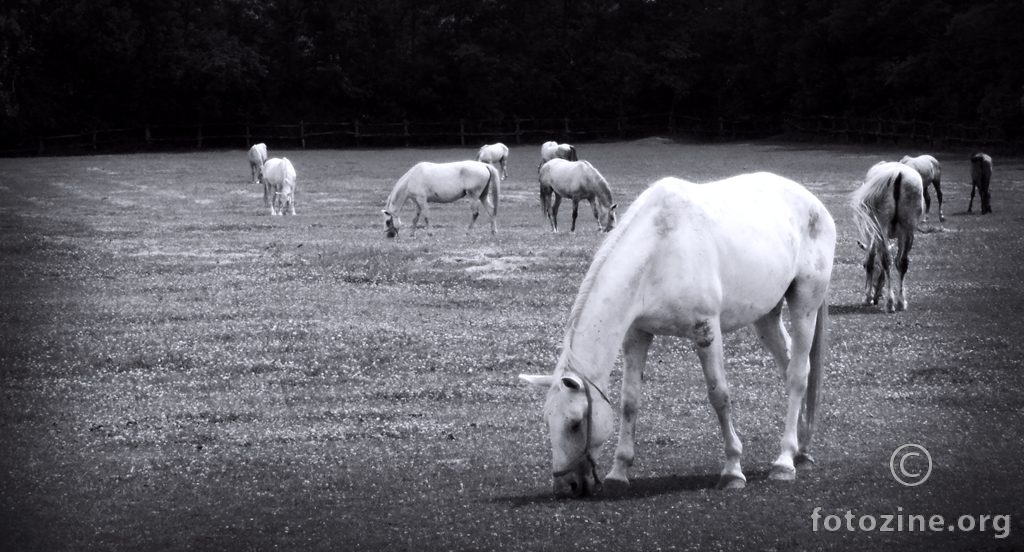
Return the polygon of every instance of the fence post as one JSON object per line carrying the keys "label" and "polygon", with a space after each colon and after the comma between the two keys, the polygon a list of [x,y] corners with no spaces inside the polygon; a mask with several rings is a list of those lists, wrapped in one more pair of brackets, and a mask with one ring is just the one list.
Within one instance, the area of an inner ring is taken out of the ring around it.
{"label": "fence post", "polygon": [[245,141],[246,139],[245,147],[249,147],[251,145],[252,141],[251,142],[250,126],[246,124],[245,129]]}
{"label": "fence post", "polygon": [[465,121],[464,119],[460,119],[460,142],[462,146],[466,146],[465,133]]}
{"label": "fence post", "polygon": [[515,117],[515,138],[516,144],[521,144],[521,138],[522,134],[521,127],[521,122],[519,117]]}
{"label": "fence post", "polygon": [[202,126],[201,124],[197,126],[197,147],[198,149],[202,149],[202,138],[203,140],[202,131]]}
{"label": "fence post", "polygon": [[144,134],[145,142],[147,149],[151,148],[151,130],[149,125],[146,125]]}
{"label": "fence post", "polygon": [[44,138],[39,136],[37,153],[39,156],[43,154],[45,150],[44,145]]}
{"label": "fence post", "polygon": [[403,132],[405,147],[409,147],[409,141],[410,137],[409,130],[409,122],[406,118],[403,122]]}
{"label": "fence post", "polygon": [[353,124],[354,130],[353,132],[354,136],[355,144],[358,148],[360,141],[360,134],[359,119],[355,119]]}
{"label": "fence post", "polygon": [[92,133],[92,149],[95,151],[97,148],[97,131],[94,130]]}
{"label": "fence post", "polygon": [[569,119],[570,118],[566,117],[563,119],[564,125],[564,132],[567,140],[569,139],[571,131],[569,123]]}
{"label": "fence post", "polygon": [[306,140],[304,126],[304,121],[300,121],[299,126],[301,146],[304,150],[306,147]]}

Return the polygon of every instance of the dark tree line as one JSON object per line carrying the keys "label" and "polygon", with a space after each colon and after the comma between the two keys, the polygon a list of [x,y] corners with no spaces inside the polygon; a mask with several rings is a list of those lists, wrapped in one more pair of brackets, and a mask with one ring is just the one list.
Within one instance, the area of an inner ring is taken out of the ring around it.
{"label": "dark tree line", "polygon": [[26,140],[35,135],[148,124],[325,121],[365,118],[381,120],[501,119],[508,117],[611,117],[647,113],[732,117],[770,117],[782,114],[863,116],[993,125],[1020,139],[1024,122],[1024,5],[1020,0],[679,0],[377,0],[9,0],[0,10],[0,113],[4,141]]}

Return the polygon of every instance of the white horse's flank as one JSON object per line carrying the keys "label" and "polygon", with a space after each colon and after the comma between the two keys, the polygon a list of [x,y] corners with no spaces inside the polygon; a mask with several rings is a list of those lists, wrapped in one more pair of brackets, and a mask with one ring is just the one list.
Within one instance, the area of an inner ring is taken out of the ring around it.
{"label": "white horse's flank", "polygon": [[478,151],[477,161],[487,163],[500,168],[502,179],[507,179],[508,175],[507,164],[509,156],[509,148],[502,143],[497,143],[482,146]]}
{"label": "white horse's flank", "polygon": [[548,141],[541,145],[541,166],[552,159],[559,158],[571,161],[578,161],[578,156],[575,147],[569,144],[560,144],[554,141]]}
{"label": "white horse's flank", "polygon": [[[639,196],[598,251],[573,305],[559,360],[552,375],[519,377],[548,389],[544,412],[550,432],[556,493],[581,495],[599,486],[593,455],[613,431],[612,410],[603,393],[620,346],[624,357],[620,428],[613,466],[604,483],[628,486],[628,470],[634,459],[634,438],[644,364],[654,335],[673,335],[693,339],[701,362],[711,404],[717,414],[725,444],[726,458],[719,487],[744,487],[745,480],[740,464],[742,445],[733,426],[729,387],[725,375],[722,336],[750,324],[772,355],[786,386],[788,400],[780,452],[769,475],[774,479],[795,479],[795,459],[806,459],[813,432],[827,331],[827,294],[833,261],[836,234],[833,219],[820,201],[800,185],[771,173],[756,173],[701,186],[673,178],[662,179]],[[788,304],[793,338],[789,338],[780,318],[784,301]]]}
{"label": "white horse's flank", "polygon": [[557,157],[542,165],[539,176],[541,205],[553,232],[557,232],[557,215],[562,198],[572,200],[572,216],[571,231],[575,231],[579,202],[586,199],[590,204],[599,229],[603,231],[609,231],[614,227],[616,220],[616,206],[613,202],[610,188],[606,180],[596,168],[586,161],[568,161]]}
{"label": "white horse's flank", "polygon": [[400,215],[407,201],[412,201],[416,209],[410,234],[414,235],[420,216],[424,218],[424,226],[429,225],[428,203],[451,203],[463,197],[470,197],[471,219],[467,231],[472,229],[478,217],[481,205],[490,213],[491,232],[496,233],[496,218],[498,209],[500,176],[496,168],[489,164],[476,161],[460,161],[448,163],[421,162],[415,165],[398,180],[389,196],[384,210],[385,224],[388,237],[396,236],[401,226]]}
{"label": "white horse's flank", "polygon": [[272,197],[270,204],[271,215],[283,215],[286,207],[290,208],[290,213],[295,216],[294,197],[296,182],[296,172],[290,161],[286,158],[271,158],[263,165],[263,179],[269,193]]}
{"label": "white horse's flank", "polygon": [[[263,143],[259,143],[252,146],[248,152],[248,160],[250,165],[252,182],[257,184],[262,178],[262,169],[267,159],[267,146]],[[267,205],[265,192],[265,207]]]}
{"label": "white horse's flank", "polygon": [[899,162],[911,167],[918,172],[922,180],[925,209],[925,213],[924,220],[927,220],[927,215],[930,210],[931,200],[929,189],[934,184],[938,206],[940,223],[945,220],[942,208],[943,197],[941,189],[941,166],[938,160],[934,157],[930,155],[922,155],[917,157],[905,156]]}

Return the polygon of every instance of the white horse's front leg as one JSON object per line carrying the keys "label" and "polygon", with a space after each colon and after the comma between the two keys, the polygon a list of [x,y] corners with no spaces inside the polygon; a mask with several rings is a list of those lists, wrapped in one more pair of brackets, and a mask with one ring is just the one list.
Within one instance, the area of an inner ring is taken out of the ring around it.
{"label": "white horse's front leg", "polygon": [[570,232],[574,232],[578,213],[579,200],[573,198],[572,203],[572,220]]}
{"label": "white horse's front leg", "polygon": [[745,487],[746,479],[742,471],[741,462],[743,447],[733,425],[729,388],[725,373],[723,347],[719,319],[706,319],[696,323],[693,329],[693,336],[698,355],[701,361],[710,402],[719,420],[725,447],[725,462],[717,488],[722,489],[736,489]]}
{"label": "white horse's front leg", "polygon": [[622,346],[624,362],[621,398],[621,417],[619,435],[612,468],[604,480],[604,488],[606,492],[615,493],[628,488],[629,483],[628,472],[633,463],[635,455],[635,429],[642,396],[642,376],[653,334],[632,328],[625,337]]}
{"label": "white horse's front leg", "polygon": [[792,302],[790,304],[792,337],[791,342],[791,358],[786,372],[787,408],[783,435],[781,441],[781,453],[774,463],[768,477],[774,480],[794,480],[796,476],[794,461],[799,452],[799,438],[798,429],[807,387],[809,368],[809,355],[816,323],[817,309],[794,309]]}

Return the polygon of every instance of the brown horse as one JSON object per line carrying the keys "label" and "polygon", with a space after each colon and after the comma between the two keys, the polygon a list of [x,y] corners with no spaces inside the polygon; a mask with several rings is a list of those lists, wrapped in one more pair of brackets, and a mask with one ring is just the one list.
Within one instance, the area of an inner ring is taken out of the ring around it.
{"label": "brown horse", "polygon": [[[877,304],[884,284],[887,288],[886,311],[905,310],[907,306],[904,288],[904,279],[909,266],[909,256],[914,240],[914,233],[924,211],[923,184],[919,173],[907,165],[893,162],[880,162],[868,171],[865,183],[853,193],[851,200],[855,221],[860,237],[860,246],[867,250],[867,257],[864,264],[866,271],[866,289],[865,304]],[[899,277],[897,296],[894,302],[890,270],[892,258],[888,239],[897,239],[896,263]]]}
{"label": "brown horse", "polygon": [[992,158],[988,155],[980,152],[975,154],[971,158],[971,167],[972,187],[970,200],[967,212],[971,213],[976,190],[980,192],[981,206],[981,214],[991,213],[990,196],[989,188],[992,171]]}

